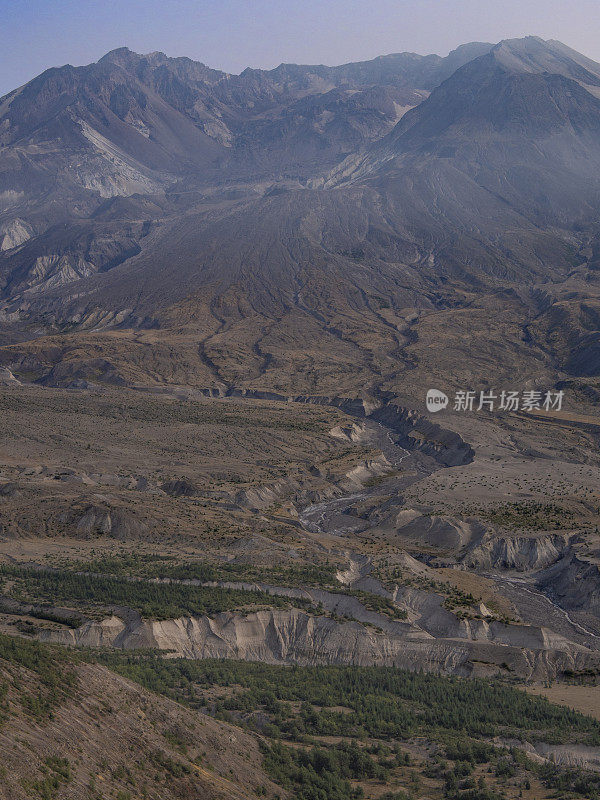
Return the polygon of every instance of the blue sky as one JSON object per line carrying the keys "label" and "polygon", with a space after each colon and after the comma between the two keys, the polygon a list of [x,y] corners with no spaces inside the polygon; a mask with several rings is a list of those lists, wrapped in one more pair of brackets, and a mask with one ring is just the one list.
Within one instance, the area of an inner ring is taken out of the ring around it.
{"label": "blue sky", "polygon": [[444,55],[459,44],[476,40],[492,41],[531,34],[558,39],[600,61],[600,0],[413,0],[219,0],[0,0],[0,95],[30,79],[47,67],[70,63],[76,65],[93,62],[109,50],[124,45],[138,52],[161,50],[170,55],[185,55],[230,72],[238,72],[247,66],[271,68],[284,61],[334,64],[371,58],[381,54],[408,50],[425,54],[435,52]]}

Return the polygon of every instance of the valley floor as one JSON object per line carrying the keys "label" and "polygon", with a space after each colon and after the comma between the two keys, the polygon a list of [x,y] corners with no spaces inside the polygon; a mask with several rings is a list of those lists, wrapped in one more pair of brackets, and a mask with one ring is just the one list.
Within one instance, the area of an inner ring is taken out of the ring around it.
{"label": "valley floor", "polygon": [[[138,797],[145,764],[152,763],[146,795],[152,798],[168,772],[176,777],[170,792],[203,791],[209,796],[245,797],[252,763],[254,795],[309,798],[305,769],[325,797],[409,798],[546,798],[553,782],[584,797],[593,795],[600,756],[593,720],[557,709],[564,706],[595,716],[592,684],[600,674],[600,623],[597,519],[600,493],[595,427],[584,420],[536,420],[522,416],[466,421],[453,414],[434,420],[389,401],[368,402],[319,397],[289,397],[253,390],[218,392],[102,388],[64,390],[16,384],[0,391],[4,419],[0,492],[0,624],[6,680],[4,737],[19,729],[28,742],[31,709],[15,679],[20,647],[44,647],[51,658],[71,659],[87,727],[112,689],[99,683],[131,679],[128,723],[140,753],[125,760],[139,765],[140,779],[107,762],[105,738],[95,744],[97,756],[82,759],[73,738],[70,691],[52,698],[64,712],[53,712],[37,734],[39,780],[9,779],[11,798],[30,797],[22,791],[76,798],[85,783],[91,796]],[[379,710],[367,719],[357,701],[332,687],[369,678],[374,704],[386,703],[385,676],[418,674],[424,670],[438,676],[431,702],[382,725]],[[525,707],[517,718],[455,722],[444,717],[444,699],[467,679],[491,692],[508,692],[506,701],[489,700],[481,708],[527,703],[520,687],[560,704]],[[229,767],[216,740],[234,726],[243,753],[258,753]],[[150,715],[195,714],[155,743]],[[211,749],[187,745],[182,730],[216,724]],[[564,736],[541,719],[567,713]],[[421,727],[425,708],[445,719]],[[26,695],[47,677],[27,676]],[[26,756],[16,753],[11,773],[18,776]]]}

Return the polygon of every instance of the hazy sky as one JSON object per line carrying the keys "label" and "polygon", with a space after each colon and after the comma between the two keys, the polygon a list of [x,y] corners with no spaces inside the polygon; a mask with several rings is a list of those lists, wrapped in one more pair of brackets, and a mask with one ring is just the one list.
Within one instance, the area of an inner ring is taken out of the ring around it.
{"label": "hazy sky", "polygon": [[392,0],[0,0],[0,95],[30,79],[47,67],[68,63],[79,65],[94,61],[109,50],[125,45],[138,52],[161,50],[172,56],[185,55],[226,71],[238,72],[247,66],[271,68],[284,61],[333,64],[368,59],[380,54],[409,50],[423,54],[435,52],[444,55],[459,44],[471,41],[492,41],[531,34],[558,39],[600,61],[600,0]]}

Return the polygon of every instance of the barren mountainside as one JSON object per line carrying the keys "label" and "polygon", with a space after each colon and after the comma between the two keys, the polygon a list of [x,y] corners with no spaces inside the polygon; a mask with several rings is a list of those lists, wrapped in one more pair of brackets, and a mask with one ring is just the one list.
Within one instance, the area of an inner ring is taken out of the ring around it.
{"label": "barren mountainside", "polygon": [[[597,359],[595,338],[600,101],[598,65],[561,44],[531,37],[498,45],[466,45],[445,58],[401,54],[339,67],[283,65],[271,71],[247,70],[238,76],[224,74],[187,59],[117,50],[88,67],[51,69],[0,102],[0,281],[3,342],[31,342],[0,354],[3,363],[17,370],[26,362],[42,380],[56,360],[70,362],[69,342],[81,342],[83,362],[93,362],[88,342],[77,337],[84,330],[162,329],[182,353],[182,331],[199,341],[199,361],[184,368],[197,374],[198,385],[239,383],[241,375],[259,377],[263,385],[304,389],[335,385],[338,369],[351,369],[355,387],[368,381],[397,392],[396,375],[423,363],[417,342],[426,340],[428,322],[468,309],[498,307],[496,339],[504,341],[502,363],[543,363],[554,376],[595,374]],[[318,350],[334,351],[336,364],[317,364],[310,376],[299,355],[308,340]],[[34,340],[68,332],[58,345],[49,339],[41,361]],[[95,367],[81,365],[80,375],[93,376]],[[441,357],[454,373],[452,353]],[[97,353],[108,354],[98,337]]]}

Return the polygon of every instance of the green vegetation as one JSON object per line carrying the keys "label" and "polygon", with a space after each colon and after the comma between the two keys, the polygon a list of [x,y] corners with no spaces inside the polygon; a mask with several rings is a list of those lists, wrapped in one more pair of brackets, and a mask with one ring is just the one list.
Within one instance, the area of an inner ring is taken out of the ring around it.
{"label": "green vegetation", "polygon": [[[0,667],[3,667],[4,677],[0,685],[0,720],[3,713],[6,718],[7,709],[6,700],[11,685],[19,697],[23,709],[38,720],[50,718],[55,707],[72,695],[77,683],[76,675],[68,658],[61,650],[44,646],[36,642],[0,634]],[[33,688],[22,681],[22,669],[29,670],[36,678],[40,686]]]}
{"label": "green vegetation", "polygon": [[[387,793],[386,800],[410,800],[418,796],[419,774],[438,780],[447,800],[501,800],[505,795],[497,790],[509,782],[525,786],[534,775],[549,787],[561,786],[565,797],[600,798],[600,778],[581,770],[572,772],[532,764],[520,750],[498,748],[491,742],[495,736],[528,741],[600,743],[600,722],[502,683],[411,673],[391,668],[327,667],[285,667],[230,661],[165,660],[152,653],[119,653],[112,651],[90,656],[147,688],[263,735],[264,767],[273,779],[299,800],[343,800],[363,797],[362,789],[355,782],[370,779],[387,785],[393,776],[415,782],[414,790]],[[448,761],[428,756],[425,764],[416,768],[400,744],[409,741],[435,742]]]}
{"label": "green vegetation", "polygon": [[577,685],[584,684],[597,685],[600,678],[600,669],[586,668],[587,669],[579,670],[565,669],[562,675],[562,677],[566,682]]}
{"label": "green vegetation", "polygon": [[540,771],[541,777],[545,784],[552,787],[558,796],[572,796],[573,794],[594,800],[600,797],[600,774],[584,772],[580,770],[567,770],[561,769],[553,765],[546,765]]}
{"label": "green vegetation", "polygon": [[278,784],[291,791],[297,800],[315,800],[320,797],[329,800],[352,800],[363,797],[363,792],[359,789],[353,789],[348,781],[376,777],[383,779],[386,775],[385,769],[378,767],[368,754],[354,744],[343,743],[327,748],[315,747],[310,750],[303,749],[293,749],[278,742],[263,748],[265,769]]}
{"label": "green vegetation", "polygon": [[[411,587],[427,591],[431,591],[441,595],[444,599],[443,606],[460,618],[482,618],[472,606],[482,601],[482,597],[477,597],[454,586],[448,582],[438,581],[428,577],[408,574],[399,567],[386,565],[379,568],[375,573],[384,584],[389,584],[395,581]],[[493,613],[496,618],[501,618],[505,624],[509,624],[512,620],[502,615],[496,607],[493,601],[486,600],[485,606]]]}
{"label": "green vegetation", "polygon": [[72,776],[71,767],[68,759],[54,756],[46,759],[42,770],[46,773],[42,779],[31,782],[30,789],[42,800],[54,800],[58,795],[62,786],[68,783],[72,780]]}
{"label": "green vegetation", "polygon": [[[55,612],[53,609],[44,607],[36,607],[28,610],[27,615],[36,619],[40,620],[60,623],[72,628],[79,628],[83,623],[83,618],[76,614],[63,614]],[[35,633],[35,626],[28,621],[24,621],[25,628],[30,627]],[[27,632],[26,629],[20,632]]]}
{"label": "green vegetation", "polygon": [[192,770],[190,766],[184,762],[174,760],[170,756],[159,750],[151,752],[150,759],[154,765],[175,778],[180,778],[191,773]]}
{"label": "green vegetation", "polygon": [[71,568],[87,572],[120,576],[132,576],[148,578],[166,578],[177,580],[220,581],[255,582],[294,587],[301,586],[328,586],[337,584],[335,565],[329,563],[292,565],[266,567],[247,564],[229,563],[217,564],[199,561],[181,562],[164,555],[142,554],[124,554],[111,557],[96,558],[90,561],[72,564]]}
{"label": "green vegetation", "polygon": [[[21,600],[50,601],[54,603],[80,603],[90,607],[123,606],[136,610],[144,617],[152,619],[167,619],[181,616],[211,614],[256,606],[285,607],[290,606],[290,600],[262,592],[171,583],[162,583],[131,579],[109,575],[97,575],[81,573],[70,570],[43,570],[0,564],[0,579],[9,578],[16,582],[10,591],[11,595]],[[294,605],[307,606],[307,600],[294,600]]]}
{"label": "green vegetation", "polygon": [[230,694],[212,702],[210,710],[218,716],[241,715],[252,724],[255,715],[268,715],[272,733],[290,739],[326,735],[390,739],[426,735],[438,738],[461,731],[468,736],[482,737],[535,735],[547,742],[579,741],[596,745],[600,744],[600,723],[579,713],[498,682],[444,677],[381,667],[286,667],[235,661],[191,661],[183,659],[164,660],[153,654],[107,652],[98,656],[102,663],[152,690],[200,707],[204,707],[203,690],[216,686],[231,687]]}
{"label": "green vegetation", "polygon": [[7,719],[9,706],[8,705],[8,699],[9,684],[6,682],[2,682],[0,685],[0,725]]}
{"label": "green vegetation", "polygon": [[375,594],[370,592],[358,590],[345,590],[343,594],[354,597],[359,600],[366,609],[397,620],[403,620],[407,618],[407,612],[403,609],[396,607],[392,601],[387,598]]}
{"label": "green vegetation", "polygon": [[574,526],[574,513],[570,510],[554,503],[524,502],[516,503],[506,503],[498,506],[488,511],[480,511],[479,515],[489,520],[495,524],[507,528],[518,528],[534,530],[561,530]]}

